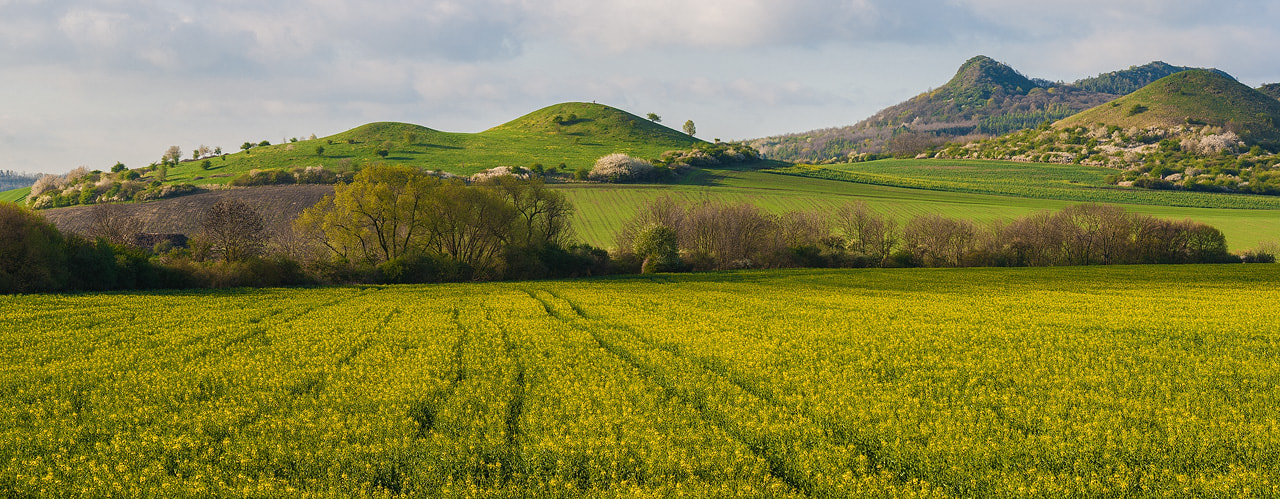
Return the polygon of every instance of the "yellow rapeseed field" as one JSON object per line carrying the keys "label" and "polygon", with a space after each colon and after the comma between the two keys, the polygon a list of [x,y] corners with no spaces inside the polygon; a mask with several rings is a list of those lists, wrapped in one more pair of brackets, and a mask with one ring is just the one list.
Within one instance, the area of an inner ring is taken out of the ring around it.
{"label": "yellow rapeseed field", "polygon": [[0,297],[0,497],[373,497],[1244,497],[1280,495],[1280,265],[1227,265],[996,269],[814,270],[721,273],[548,282]]}

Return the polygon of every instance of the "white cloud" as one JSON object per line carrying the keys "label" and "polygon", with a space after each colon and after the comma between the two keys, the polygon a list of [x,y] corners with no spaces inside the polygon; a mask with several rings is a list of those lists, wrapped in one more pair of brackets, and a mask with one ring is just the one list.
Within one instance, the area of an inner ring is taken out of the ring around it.
{"label": "white cloud", "polygon": [[247,139],[332,133],[373,120],[410,121],[450,131],[479,131],[546,105],[569,100],[596,100],[638,112],[655,111],[671,120],[693,118],[708,136],[747,137],[853,123],[886,106],[942,83],[970,56],[985,53],[1032,76],[1069,80],[1161,59],[1173,64],[1216,66],[1254,84],[1280,81],[1280,32],[1270,21],[1280,16],[1276,2],[1168,2],[1153,0],[1085,0],[1050,4],[1012,0],[442,0],[421,2],[232,0],[216,1],[0,0],[0,132],[0,168],[64,171],[79,164],[146,163],[171,143],[233,146]]}

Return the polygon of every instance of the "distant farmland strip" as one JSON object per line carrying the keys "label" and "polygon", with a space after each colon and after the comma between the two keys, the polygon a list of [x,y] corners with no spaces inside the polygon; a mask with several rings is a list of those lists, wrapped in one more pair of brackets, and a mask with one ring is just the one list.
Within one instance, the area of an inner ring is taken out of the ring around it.
{"label": "distant farmland strip", "polygon": [[[1013,196],[1035,199],[1223,209],[1280,209],[1280,197],[1255,195],[1174,191],[1160,191],[1112,187],[1101,182],[1105,169],[1093,167],[1075,167],[1090,172],[1072,171],[1072,166],[980,161],[949,161],[946,166],[960,165],[961,169],[953,170],[937,168],[939,160],[919,161],[890,161],[824,166],[800,165],[764,170],[771,173],[866,184],[928,190]],[[1054,176],[1044,175],[1043,170],[1052,170]]]}

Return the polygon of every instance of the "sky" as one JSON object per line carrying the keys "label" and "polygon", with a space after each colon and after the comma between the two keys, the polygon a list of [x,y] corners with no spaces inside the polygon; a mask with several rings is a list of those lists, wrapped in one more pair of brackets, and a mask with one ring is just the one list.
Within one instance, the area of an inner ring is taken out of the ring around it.
{"label": "sky", "polygon": [[201,144],[235,152],[242,142],[331,135],[372,121],[403,121],[451,132],[478,132],[557,102],[594,101],[641,115],[654,111],[672,128],[693,119],[702,139],[737,140],[854,124],[881,109],[945,83],[965,60],[980,53],[1006,63],[1030,77],[1069,81],[1159,60],[1175,65],[1220,68],[1251,86],[1280,81],[1280,1],[1092,0],[1035,3],[1024,0],[479,0],[460,1],[94,0],[0,0],[0,170],[59,173],[81,166],[104,170],[119,161],[136,168],[158,160],[171,144],[189,152]]}

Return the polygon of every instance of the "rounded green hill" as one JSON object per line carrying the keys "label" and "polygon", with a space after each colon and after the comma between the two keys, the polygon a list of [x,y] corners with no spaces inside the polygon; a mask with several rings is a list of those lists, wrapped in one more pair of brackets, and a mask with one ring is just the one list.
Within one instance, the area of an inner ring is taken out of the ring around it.
{"label": "rounded green hill", "polygon": [[687,149],[702,141],[683,133],[607,105],[574,102],[553,105],[479,133],[446,132],[408,123],[384,122],[371,123],[331,136],[252,148],[247,151],[211,158],[209,169],[201,168],[202,161],[186,161],[168,171],[167,181],[200,184],[229,182],[234,177],[254,169],[283,169],[318,166],[334,169],[349,169],[354,165],[380,162],[401,164],[465,175],[500,166],[529,166],[536,163],[553,168],[562,164],[571,169],[589,166],[598,158],[613,153],[624,153],[643,158],[656,158],[663,152],[675,149]]}
{"label": "rounded green hill", "polygon": [[1224,75],[1206,70],[1192,70],[1174,74],[1156,81],[1124,97],[1064,119],[1054,125],[1058,128],[1102,125],[1126,128],[1169,128],[1189,125],[1198,126],[1211,125],[1235,131],[1247,144],[1280,145],[1280,101],[1269,97]]}

